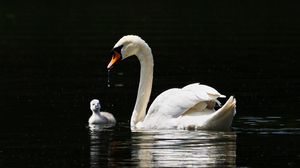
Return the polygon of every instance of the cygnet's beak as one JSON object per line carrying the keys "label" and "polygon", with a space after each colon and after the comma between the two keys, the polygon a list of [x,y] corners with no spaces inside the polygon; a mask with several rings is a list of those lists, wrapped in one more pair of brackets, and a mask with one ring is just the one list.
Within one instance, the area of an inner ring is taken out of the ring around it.
{"label": "cygnet's beak", "polygon": [[111,69],[111,68],[117,61],[121,59],[121,56],[119,52],[115,51],[113,51],[112,58],[110,62],[107,67],[107,69]]}

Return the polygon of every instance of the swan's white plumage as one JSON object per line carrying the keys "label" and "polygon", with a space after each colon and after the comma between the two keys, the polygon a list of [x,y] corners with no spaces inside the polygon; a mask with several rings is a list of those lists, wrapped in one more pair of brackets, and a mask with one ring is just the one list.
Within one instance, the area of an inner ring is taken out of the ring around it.
{"label": "swan's white plumage", "polygon": [[[166,91],[161,94],[154,100],[149,109],[146,117],[143,122],[143,128],[160,129],[168,129],[172,128],[174,129],[179,128],[183,129],[192,126],[190,125],[196,126],[195,129],[204,129],[204,124],[208,119],[212,120],[213,116],[214,115],[210,115],[216,111],[213,109],[208,109],[207,107],[209,102],[216,102],[218,97],[225,97],[213,88],[208,86],[196,83],[185,86],[181,89],[170,89]],[[167,125],[165,122],[169,120],[170,121]]]}
{"label": "swan's white plumage", "polygon": [[140,62],[141,66],[140,80],[137,98],[131,119],[131,126],[132,130],[141,129],[194,129],[217,130],[227,130],[230,128],[234,114],[235,114],[236,100],[231,96],[224,105],[216,111],[214,108],[216,103],[219,104],[218,98],[225,98],[225,96],[221,94],[216,90],[209,86],[196,83],[188,85],[182,88],[176,88],[170,89],[160,94],[153,102],[149,108],[147,115],[145,113],[152,87],[153,69],[153,58],[151,50],[147,43],[138,36],[128,35],[119,40],[114,47],[122,47],[121,51],[122,59],[126,58],[133,55],[137,56]]}

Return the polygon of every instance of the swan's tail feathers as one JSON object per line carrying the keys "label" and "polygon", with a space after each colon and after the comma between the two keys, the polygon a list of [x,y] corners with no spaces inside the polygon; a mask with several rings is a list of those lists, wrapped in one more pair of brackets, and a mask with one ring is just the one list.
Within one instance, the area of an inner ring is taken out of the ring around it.
{"label": "swan's tail feathers", "polygon": [[236,103],[236,98],[235,100],[234,96],[230,96],[230,97],[224,105],[224,106],[219,109],[218,111],[227,113],[229,112],[233,112],[234,116],[235,115]]}
{"label": "swan's tail feathers", "polygon": [[230,129],[232,122],[234,116],[236,112],[236,99],[232,96],[230,96],[230,97],[227,101],[222,107],[212,114],[210,118],[207,122],[210,128],[216,130],[226,130]]}

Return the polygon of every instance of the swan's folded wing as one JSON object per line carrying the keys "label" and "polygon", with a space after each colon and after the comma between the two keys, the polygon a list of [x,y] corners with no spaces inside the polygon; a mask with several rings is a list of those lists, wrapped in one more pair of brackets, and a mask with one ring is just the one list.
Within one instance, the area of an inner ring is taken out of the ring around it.
{"label": "swan's folded wing", "polygon": [[200,84],[201,83],[195,83],[188,85],[182,88],[182,90],[186,90],[195,92],[197,95],[203,99],[212,100],[212,99],[216,99],[220,97],[221,98],[225,98],[226,96],[221,94],[215,89],[209,86]]}
{"label": "swan's folded wing", "polygon": [[[196,84],[191,84],[181,89],[170,89],[164,92],[157,97],[153,102],[148,111],[148,112],[147,116],[145,120],[147,120],[147,118],[154,118],[158,117],[163,118],[176,118],[183,114],[190,109],[194,107],[200,102],[215,100],[219,97],[223,97],[223,95],[222,95],[214,89],[208,86],[195,83]],[[205,108],[205,106],[202,107]]]}

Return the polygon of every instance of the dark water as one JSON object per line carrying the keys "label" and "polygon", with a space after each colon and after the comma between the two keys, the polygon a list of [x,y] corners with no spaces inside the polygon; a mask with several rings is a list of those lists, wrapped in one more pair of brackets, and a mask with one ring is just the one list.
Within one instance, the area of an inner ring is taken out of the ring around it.
{"label": "dark water", "polygon": [[128,123],[122,122],[113,128],[100,128],[91,132],[84,123],[70,123],[66,124],[62,121],[49,122],[45,122],[38,124],[28,124],[17,129],[1,129],[0,152],[1,166],[6,167],[120,167],[298,167],[300,159],[298,144],[300,140],[300,119],[288,119],[276,116],[268,117],[237,117],[234,122],[233,131],[229,132],[183,131],[160,131],[130,132]]}
{"label": "dark water", "polygon": [[[0,163],[0,167],[165,167],[299,167],[300,152],[299,147],[300,114],[298,108],[300,104],[299,93],[300,80],[298,72],[300,48],[300,21],[298,15],[298,6],[292,2],[254,2],[226,1],[222,2],[202,1],[179,2],[169,1],[128,1],[50,2],[17,2],[0,2]],[[127,34],[137,34],[147,41],[153,51],[155,64],[153,89],[150,102],[162,91],[174,87],[182,87],[190,83],[199,82],[212,86],[225,95],[235,95],[238,101],[237,112],[231,132],[174,131],[152,132],[131,132],[128,126],[131,113],[135,100],[139,74],[139,67],[137,59],[131,58],[115,66],[110,73],[109,88],[106,68],[111,48],[120,37]],[[115,128],[105,128],[92,132],[87,128],[87,120],[90,114],[88,102],[94,98],[100,98],[103,109],[112,112],[119,122]]]}

